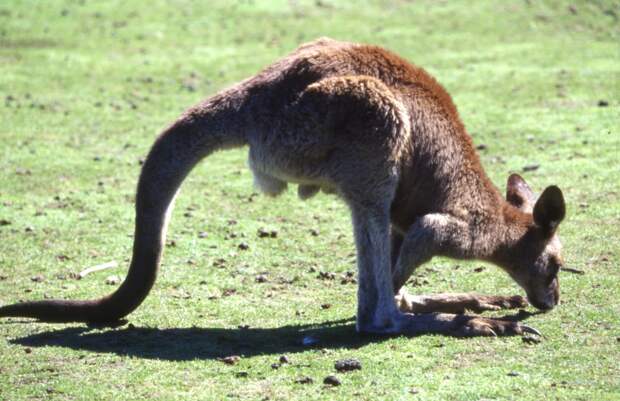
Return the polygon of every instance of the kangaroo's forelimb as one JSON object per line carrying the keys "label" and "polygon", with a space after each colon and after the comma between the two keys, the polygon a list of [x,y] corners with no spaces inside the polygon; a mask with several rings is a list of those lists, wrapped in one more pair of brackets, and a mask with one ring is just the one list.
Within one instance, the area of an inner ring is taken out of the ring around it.
{"label": "kangaroo's forelimb", "polygon": [[395,261],[392,270],[394,288],[396,292],[400,289],[413,273],[417,267],[426,262],[436,255],[440,255],[464,258],[470,251],[470,244],[472,240],[467,229],[467,224],[454,217],[447,214],[435,214],[422,215],[401,238],[398,249],[393,249],[394,253],[393,260]]}
{"label": "kangaroo's forelimb", "polygon": [[460,314],[467,312],[479,313],[487,311],[496,311],[505,309],[525,308],[528,304],[524,297],[518,295],[514,296],[505,296],[483,295],[472,293],[450,293],[427,295],[411,295],[402,288],[395,297],[396,304],[401,312],[412,313],[431,313],[436,312]]}

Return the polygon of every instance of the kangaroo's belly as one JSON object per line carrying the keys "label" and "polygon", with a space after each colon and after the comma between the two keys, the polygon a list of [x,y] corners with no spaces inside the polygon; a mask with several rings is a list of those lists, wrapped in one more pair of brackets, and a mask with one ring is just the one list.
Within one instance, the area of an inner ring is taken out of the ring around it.
{"label": "kangaroo's belly", "polygon": [[333,193],[338,192],[329,178],[327,169],[323,163],[306,159],[292,150],[278,149],[271,151],[267,148],[259,146],[251,146],[249,152],[248,163],[253,175],[255,187],[266,195],[277,196],[284,192],[290,183],[298,185],[298,196],[305,200],[315,195],[321,190],[326,193]]}

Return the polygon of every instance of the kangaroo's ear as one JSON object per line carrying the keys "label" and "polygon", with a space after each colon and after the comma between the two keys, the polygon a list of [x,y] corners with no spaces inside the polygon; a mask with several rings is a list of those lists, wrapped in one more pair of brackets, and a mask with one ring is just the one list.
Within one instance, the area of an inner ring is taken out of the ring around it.
{"label": "kangaroo's ear", "polygon": [[529,186],[521,176],[517,174],[511,174],[508,179],[507,186],[506,198],[509,203],[525,212],[531,212],[534,205],[535,199],[534,195]]}
{"label": "kangaroo's ear", "polygon": [[538,199],[533,210],[533,214],[534,222],[543,229],[544,233],[548,236],[552,236],[555,232],[558,226],[565,216],[565,203],[563,195],[560,189],[556,186],[548,186],[543,192]]}

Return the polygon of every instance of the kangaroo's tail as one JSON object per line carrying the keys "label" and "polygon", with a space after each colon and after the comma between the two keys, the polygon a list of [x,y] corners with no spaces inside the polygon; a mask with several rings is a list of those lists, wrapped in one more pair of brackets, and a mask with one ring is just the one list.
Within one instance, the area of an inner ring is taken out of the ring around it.
{"label": "kangaroo's tail", "polygon": [[242,146],[246,143],[243,124],[243,112],[247,91],[240,85],[220,93],[189,110],[171,126],[161,134],[152,147],[142,169],[137,189],[135,231],[132,259],[126,279],[116,291],[109,295],[98,299],[85,301],[51,300],[18,303],[0,307],[0,317],[27,317],[46,322],[87,322],[100,323],[117,321],[137,308],[147,296],[155,281],[164,245],[167,225],[177,191],[185,177],[200,160],[216,150]]}

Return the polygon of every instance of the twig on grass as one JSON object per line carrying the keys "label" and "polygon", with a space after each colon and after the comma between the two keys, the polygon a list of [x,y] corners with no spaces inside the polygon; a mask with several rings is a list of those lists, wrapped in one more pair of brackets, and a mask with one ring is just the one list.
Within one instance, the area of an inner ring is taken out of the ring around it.
{"label": "twig on grass", "polygon": [[581,274],[585,274],[585,271],[573,268],[563,266],[562,268],[561,266],[561,270],[564,271],[568,272],[583,275]]}
{"label": "twig on grass", "polygon": [[77,275],[77,279],[81,279],[85,277],[87,275],[94,272],[108,269],[117,267],[118,263],[115,261],[111,261],[109,262],[89,267],[82,271]]}

